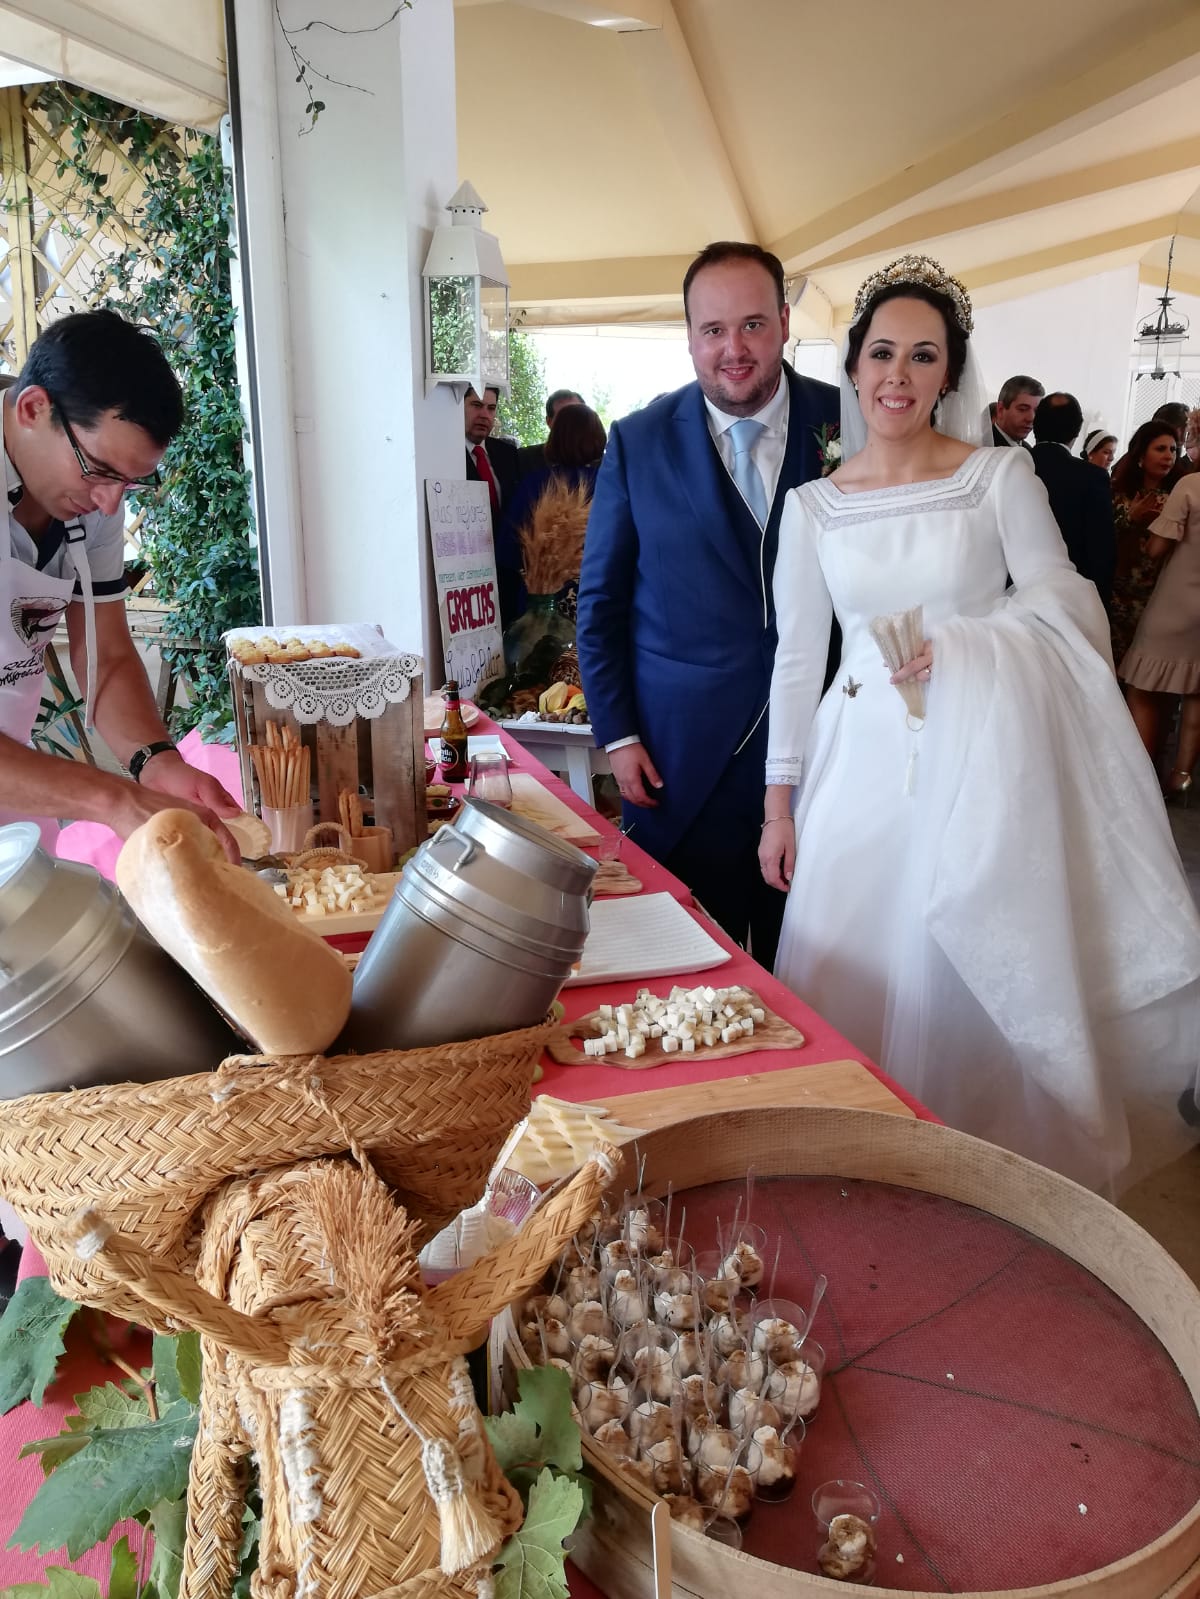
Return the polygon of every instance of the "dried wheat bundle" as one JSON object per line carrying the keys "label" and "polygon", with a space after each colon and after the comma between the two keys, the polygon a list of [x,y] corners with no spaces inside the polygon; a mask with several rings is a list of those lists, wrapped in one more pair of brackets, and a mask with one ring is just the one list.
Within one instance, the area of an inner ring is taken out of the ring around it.
{"label": "dried wheat bundle", "polygon": [[519,531],[526,588],[530,594],[554,594],[579,575],[591,498],[591,486],[583,482],[573,484],[557,474],[552,476],[533,507],[528,520]]}
{"label": "dried wheat bundle", "polygon": [[[917,606],[910,609],[873,618],[869,625],[869,630],[889,670],[894,673],[921,653],[924,644],[923,607]],[[895,685],[912,717],[923,721],[926,713],[926,685],[914,678]]]}

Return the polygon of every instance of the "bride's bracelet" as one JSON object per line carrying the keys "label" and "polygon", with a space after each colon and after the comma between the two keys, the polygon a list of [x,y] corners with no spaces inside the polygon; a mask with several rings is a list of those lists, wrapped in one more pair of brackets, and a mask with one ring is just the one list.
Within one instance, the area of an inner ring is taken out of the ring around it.
{"label": "bride's bracelet", "polygon": [[792,816],[779,816],[781,817],[769,818],[760,824],[760,831],[777,822],[793,822]]}

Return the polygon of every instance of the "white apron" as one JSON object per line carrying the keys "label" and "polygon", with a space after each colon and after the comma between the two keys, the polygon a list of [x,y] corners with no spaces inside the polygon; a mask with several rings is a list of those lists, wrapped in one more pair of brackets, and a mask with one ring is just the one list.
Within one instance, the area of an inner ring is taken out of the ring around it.
{"label": "white apron", "polygon": [[[85,608],[89,669],[87,717],[90,722],[95,664],[94,604],[82,525],[77,522],[66,526],[67,551],[75,572],[70,577],[55,577],[26,564],[13,555],[9,528],[0,540],[0,732],[27,746],[38,715],[45,680],[44,651],[73,596],[77,572],[82,588]],[[33,817],[40,827],[43,846],[52,857],[59,828],[55,818]],[[29,819],[0,805],[0,823]],[[8,510],[6,479],[4,509]]]}

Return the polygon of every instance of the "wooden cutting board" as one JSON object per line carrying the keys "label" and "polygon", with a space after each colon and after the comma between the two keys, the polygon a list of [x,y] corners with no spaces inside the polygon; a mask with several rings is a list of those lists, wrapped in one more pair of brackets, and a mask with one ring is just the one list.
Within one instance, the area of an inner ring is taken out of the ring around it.
{"label": "wooden cutting board", "polygon": [[327,913],[322,917],[309,916],[293,909],[294,914],[303,924],[323,937],[329,937],[373,931],[383,916],[401,874],[394,872],[372,874],[374,884],[382,896],[371,910],[359,912],[346,910]]}
{"label": "wooden cutting board", "polygon": [[577,845],[591,845],[599,843],[600,835],[593,827],[529,773],[513,772],[510,776],[513,798],[513,811],[553,833]]}
{"label": "wooden cutting board", "polygon": [[632,875],[622,861],[602,861],[593,880],[593,893],[595,897],[628,895],[642,892],[644,886],[641,880]]}
{"label": "wooden cutting board", "polygon": [[594,1011],[555,1029],[546,1047],[554,1062],[567,1066],[601,1064],[626,1070],[641,1071],[683,1060],[694,1062],[711,1061],[762,1050],[797,1049],[804,1045],[804,1035],[791,1024],[768,1009],[757,995],[752,994],[753,1004],[764,1007],[765,1021],[756,1024],[754,1033],[735,1042],[696,1047],[695,1052],[664,1052],[661,1039],[648,1038],[644,1054],[631,1059],[622,1050],[600,1057],[587,1055],[575,1040],[599,1036],[595,1024],[599,1019],[599,1011]]}
{"label": "wooden cutting board", "polygon": [[649,1131],[710,1112],[749,1108],[806,1105],[826,1105],[880,1111],[911,1118],[916,1114],[859,1061],[844,1060],[731,1077],[722,1080],[618,1095],[588,1101],[605,1109],[623,1125]]}

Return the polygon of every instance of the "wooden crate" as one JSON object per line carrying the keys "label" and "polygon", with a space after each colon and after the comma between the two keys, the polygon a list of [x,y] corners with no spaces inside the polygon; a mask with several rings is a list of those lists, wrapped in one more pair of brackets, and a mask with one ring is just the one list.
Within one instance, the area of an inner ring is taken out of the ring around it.
{"label": "wooden crate", "polygon": [[407,700],[386,704],[378,718],[358,717],[344,727],[324,721],[303,722],[289,709],[280,709],[268,704],[265,684],[247,675],[236,660],[230,659],[228,669],[232,690],[243,791],[247,807],[261,815],[261,796],[249,752],[250,745],[266,743],[266,721],[289,724],[312,753],[314,819],[321,822],[338,822],[338,792],[365,790],[364,811],[376,824],[391,828],[397,855],[402,855],[427,838],[423,713],[423,681],[420,675],[413,677]]}
{"label": "wooden crate", "polygon": [[[691,1188],[742,1177],[751,1165],[757,1176],[834,1176],[891,1184],[949,1198],[1021,1227],[1086,1268],[1134,1310],[1166,1349],[1200,1407],[1200,1289],[1151,1237],[1108,1201],[1025,1159],[941,1125],[878,1112],[815,1106],[757,1107],[672,1122],[640,1137],[626,1150],[626,1173],[643,1161],[645,1192],[662,1197],[670,1182],[677,1196]],[[584,1465],[593,1485],[593,1514],[573,1537],[571,1558],[612,1599],[653,1599],[656,1593],[650,1521],[654,1495],[618,1471],[605,1451],[584,1435]],[[752,1593],[758,1599],[864,1599],[890,1591],[906,1599],[936,1599],[935,1593],[888,1589],[882,1572],[871,1587],[781,1566],[726,1547],[672,1522],[672,1599],[721,1599]],[[1200,1591],[1200,1508],[1200,1503],[1171,1529],[1130,1556],[1086,1574],[1019,1590],[999,1589],[973,1593],[970,1599],[1193,1599]],[[516,1371],[529,1364],[509,1311],[493,1323],[492,1352],[506,1400],[512,1401]]]}

